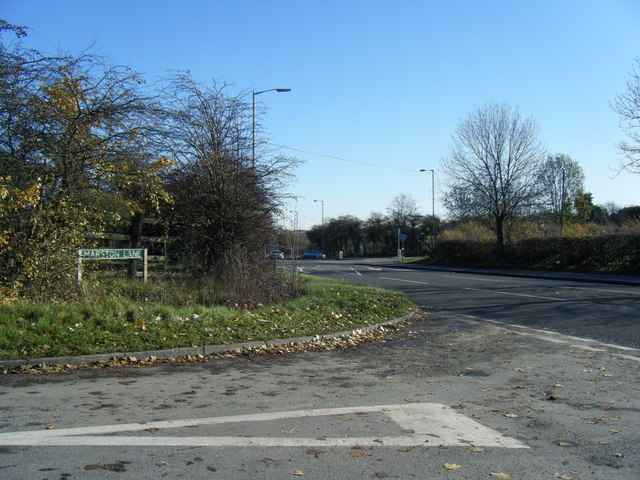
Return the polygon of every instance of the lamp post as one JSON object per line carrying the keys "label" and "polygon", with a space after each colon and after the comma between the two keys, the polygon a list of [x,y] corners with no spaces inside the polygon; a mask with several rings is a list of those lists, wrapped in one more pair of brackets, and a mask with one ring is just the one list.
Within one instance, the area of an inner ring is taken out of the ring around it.
{"label": "lamp post", "polygon": [[420,172],[431,172],[432,188],[431,187],[432,199],[432,250],[435,246],[435,188],[434,190],[435,183],[434,179],[435,177],[435,173],[434,169],[421,169]]}
{"label": "lamp post", "polygon": [[275,91],[279,93],[287,92],[291,92],[291,88],[273,88],[260,91],[253,91],[252,94],[252,168],[255,168],[255,130],[256,116],[255,112],[256,106],[256,96],[260,94],[268,92]]}
{"label": "lamp post", "polygon": [[322,200],[312,200],[315,202],[320,202],[321,204],[321,216],[322,222],[321,241],[321,249],[324,253],[324,201]]}

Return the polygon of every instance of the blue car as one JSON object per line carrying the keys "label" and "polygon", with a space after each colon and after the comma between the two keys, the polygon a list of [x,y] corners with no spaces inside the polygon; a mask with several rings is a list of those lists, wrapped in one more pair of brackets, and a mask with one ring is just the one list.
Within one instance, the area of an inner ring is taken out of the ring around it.
{"label": "blue car", "polygon": [[306,258],[305,259],[309,258],[318,259],[322,259],[326,258],[326,255],[319,251],[315,250],[307,250],[303,252],[302,258]]}

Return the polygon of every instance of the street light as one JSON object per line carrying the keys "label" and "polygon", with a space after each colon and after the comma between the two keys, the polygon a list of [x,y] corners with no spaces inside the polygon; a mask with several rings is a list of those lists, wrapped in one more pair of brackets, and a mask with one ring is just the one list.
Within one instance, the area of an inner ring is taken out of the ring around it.
{"label": "street light", "polygon": [[434,190],[435,180],[434,182],[435,175],[435,171],[432,169],[421,169],[420,172],[427,172],[427,171],[431,172],[432,188],[431,187],[432,193],[432,249],[435,248],[435,194]]}
{"label": "street light", "polygon": [[275,91],[279,93],[291,92],[291,88],[273,88],[260,91],[253,91],[252,94],[252,168],[255,168],[255,121],[256,117],[255,113],[256,103],[255,97],[260,94],[268,92]]}
{"label": "street light", "polygon": [[324,201],[322,200],[312,200],[315,202],[320,202],[321,204],[322,231],[321,232],[321,249],[324,253]]}

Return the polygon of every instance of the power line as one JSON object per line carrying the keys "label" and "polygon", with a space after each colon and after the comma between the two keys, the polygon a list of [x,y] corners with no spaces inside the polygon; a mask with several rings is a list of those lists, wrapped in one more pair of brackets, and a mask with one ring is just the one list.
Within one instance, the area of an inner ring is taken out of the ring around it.
{"label": "power line", "polygon": [[420,171],[419,170],[409,169],[377,164],[366,162],[353,160],[341,157],[318,153],[281,145],[270,143],[268,145],[297,152],[302,153],[333,159],[350,163],[362,165],[371,167],[388,169],[415,173]]}

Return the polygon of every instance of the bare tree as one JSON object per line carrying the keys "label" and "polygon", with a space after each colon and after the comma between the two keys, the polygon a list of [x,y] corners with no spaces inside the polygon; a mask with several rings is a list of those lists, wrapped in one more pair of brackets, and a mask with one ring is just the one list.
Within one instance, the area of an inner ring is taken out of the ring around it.
{"label": "bare tree", "polygon": [[582,169],[578,163],[568,155],[560,154],[548,157],[544,164],[540,177],[540,183],[542,190],[542,201],[545,208],[549,210],[554,220],[560,224],[562,232],[564,222],[571,213],[575,198],[578,194],[584,190],[584,175]]}
{"label": "bare tree", "polygon": [[403,193],[393,197],[390,204],[387,209],[391,222],[395,225],[396,228],[406,229],[412,222],[413,217],[417,216],[417,207],[416,202],[411,195],[408,195]]}
{"label": "bare tree", "polygon": [[621,169],[625,169],[633,173],[640,173],[640,55],[634,59],[635,64],[630,74],[626,84],[627,90],[622,94],[618,95],[612,103],[612,107],[616,113],[620,116],[621,127],[626,131],[629,138],[628,142],[623,141],[618,144],[618,147],[623,156],[620,165]]}
{"label": "bare tree", "polygon": [[534,120],[521,118],[517,110],[504,103],[491,102],[475,108],[465,119],[459,122],[453,137],[453,143],[448,156],[442,160],[442,167],[450,180],[449,191],[445,199],[447,206],[455,213],[461,216],[479,215],[491,218],[494,224],[498,248],[502,250],[505,243],[505,223],[532,206],[539,195],[537,179],[546,152],[537,136],[538,128]]}

